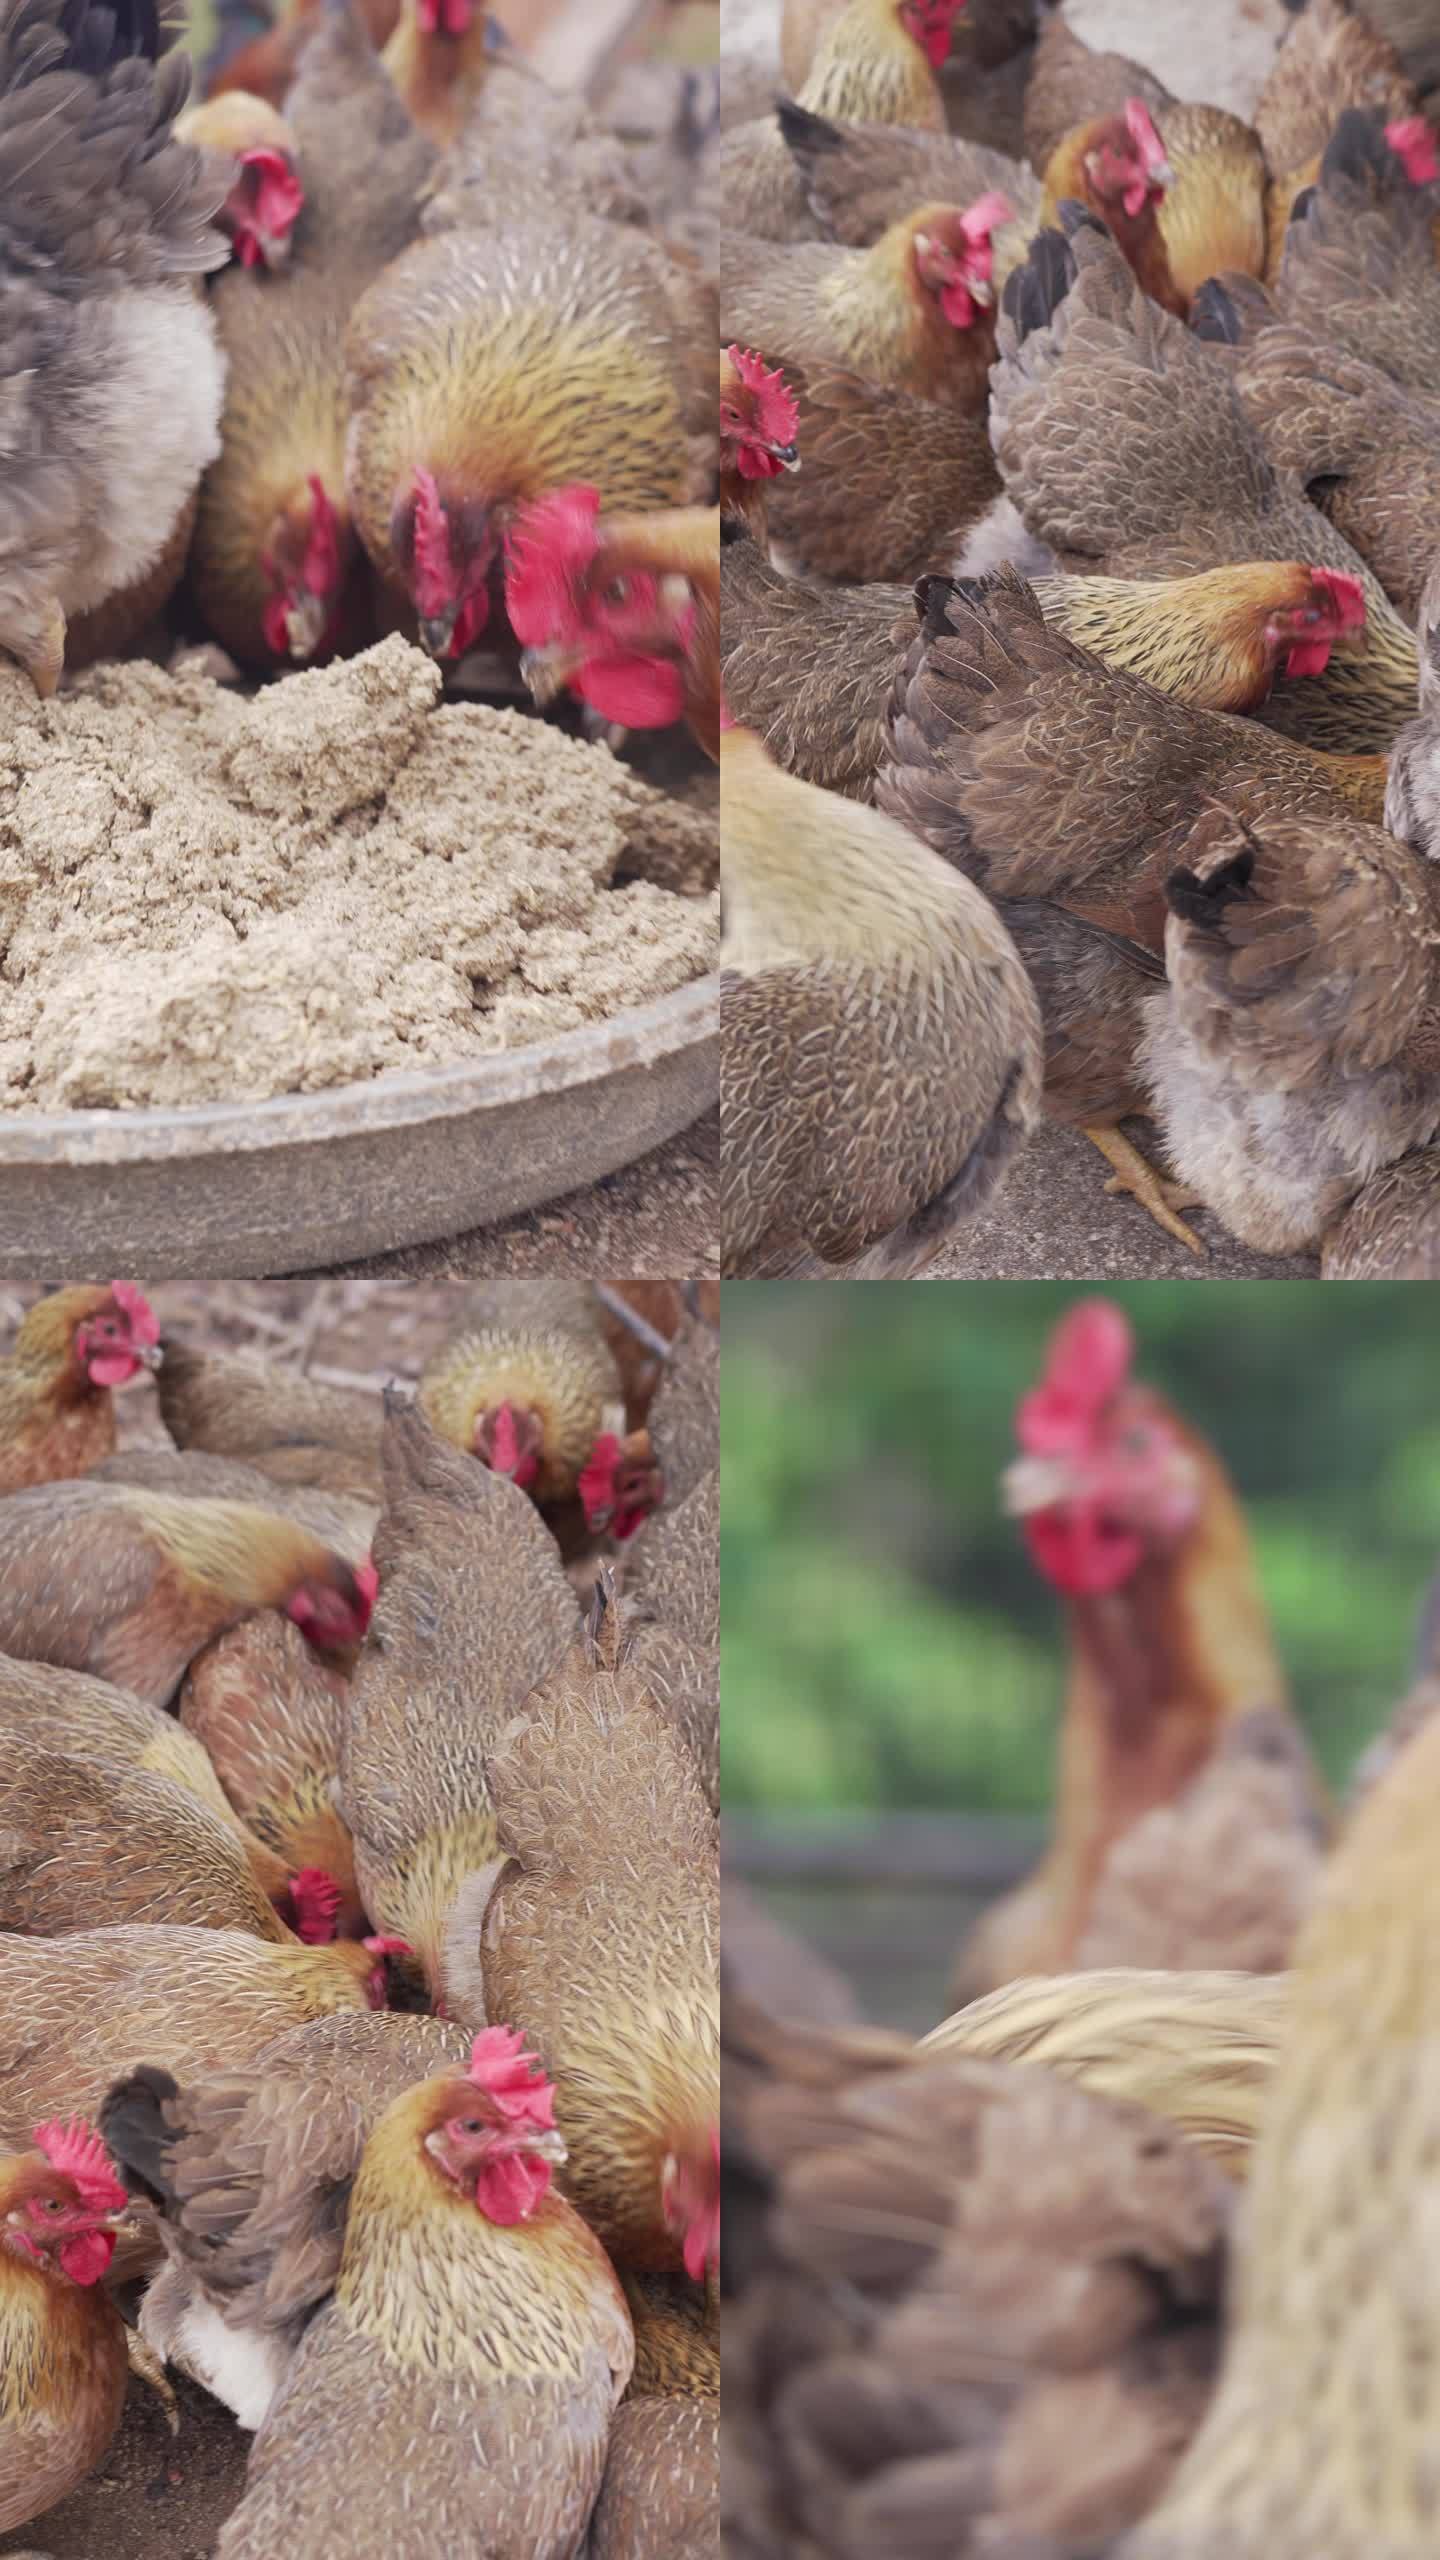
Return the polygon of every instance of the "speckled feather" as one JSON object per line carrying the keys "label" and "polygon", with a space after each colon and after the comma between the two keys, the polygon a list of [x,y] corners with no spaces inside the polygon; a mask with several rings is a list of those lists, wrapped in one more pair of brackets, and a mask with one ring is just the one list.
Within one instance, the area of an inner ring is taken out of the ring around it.
{"label": "speckled feather", "polygon": [[624,1412],[620,1377],[604,1335],[601,1311],[586,1282],[540,1277],[524,1286],[494,1281],[469,1292],[445,1342],[426,1363],[417,1392],[419,1404],[436,1431],[471,1455],[478,1415],[505,1400],[540,1413],[543,1427],[539,1470],[528,1490],[537,1502],[556,1502],[574,1494],[578,1476],[602,1432],[624,1436]]}
{"label": "speckled feather", "polygon": [[258,1460],[260,1455],[299,1445],[328,1447],[374,1465],[378,1477],[382,1432],[380,1408],[372,1394],[320,1384],[298,1370],[239,1356],[197,1351],[179,1340],[167,1340],[157,1387],[162,1418],[178,1447]]}
{"label": "speckled feather", "polygon": [[290,1932],[256,1881],[239,1834],[182,1786],[149,1771],[95,1762],[33,1742],[0,1771],[0,1929],[49,1938],[105,1924],[172,1923],[248,1931],[266,1940],[290,1943]]}
{"label": "speckled feather", "polygon": [[984,421],[951,403],[934,401],[873,383],[844,369],[809,364],[792,387],[799,397],[801,470],[766,486],[773,543],[817,574],[848,581],[907,580],[924,570],[949,565],[967,528],[995,498],[1000,485]]}
{"label": "speckled feather", "polygon": [[94,1385],[76,1364],[73,1347],[76,1324],[110,1304],[110,1291],[102,1286],[81,1286],[53,1293],[30,1308],[22,1321],[10,1356],[0,1362],[0,1494],[66,1477],[83,1475],[115,1447],[116,1425],[112,1390]]}
{"label": "speckled feather", "polygon": [[342,1889],[340,1926],[352,1932],[361,1915],[351,1837],[335,1803],[347,1683],[342,1672],[316,1655],[294,1623],[277,1611],[259,1612],[215,1639],[191,1663],[177,1704],[181,1725],[205,1748],[236,1810],[253,1832],[292,1872],[312,1866],[326,1871]]}
{"label": "speckled feather", "polygon": [[[900,22],[898,0],[855,0],[822,42],[798,96],[800,106],[826,118],[943,133],[945,121],[941,90],[923,52]],[[818,227],[808,204],[802,178],[785,145],[776,120],[770,114],[732,128],[723,138],[718,157],[719,188],[729,221],[757,237],[779,242],[816,237]]]}

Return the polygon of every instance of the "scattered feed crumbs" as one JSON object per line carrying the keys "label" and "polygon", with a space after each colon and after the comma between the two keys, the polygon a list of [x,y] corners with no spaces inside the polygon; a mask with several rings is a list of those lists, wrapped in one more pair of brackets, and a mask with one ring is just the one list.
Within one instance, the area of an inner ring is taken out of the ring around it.
{"label": "scattered feed crumbs", "polygon": [[439,670],[407,642],[392,637],[359,658],[285,679],[250,698],[143,663],[98,666],[53,703],[38,703],[25,679],[0,668],[0,1109],[165,1106],[276,1095],[513,1048],[658,996],[712,967],[717,952],[716,818],[648,788],[609,753],[516,713],[441,703]]}

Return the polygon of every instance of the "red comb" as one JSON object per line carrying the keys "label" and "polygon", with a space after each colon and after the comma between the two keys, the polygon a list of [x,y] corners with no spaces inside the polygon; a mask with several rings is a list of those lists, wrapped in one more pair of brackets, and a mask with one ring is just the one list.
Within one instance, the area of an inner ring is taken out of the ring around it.
{"label": "red comb", "polygon": [[590,1455],[577,1480],[577,1490],[585,1512],[587,1524],[593,1528],[605,1525],[614,1502],[616,1476],[622,1453],[621,1441],[612,1433],[606,1433],[597,1438]]}
{"label": "red comb", "polygon": [[414,1951],[409,1942],[398,1936],[376,1934],[365,1937],[362,1943],[367,1951],[383,1959],[391,1955],[412,1956]]}
{"label": "red comb", "polygon": [[133,1339],[142,1345],[153,1346],[160,1341],[159,1321],[149,1303],[136,1284],[119,1281],[110,1283],[110,1294],[115,1304],[126,1318]]}
{"label": "red comb", "polygon": [[1362,581],[1354,575],[1316,566],[1311,569],[1313,582],[1330,596],[1335,605],[1341,630],[1362,628],[1366,621],[1366,599]]}
{"label": "red comb", "polygon": [[468,2076],[491,2096],[502,2115],[512,2122],[531,2124],[550,2131],[554,2126],[554,2087],[537,2055],[525,2048],[523,2035],[507,2026],[483,2029],[473,2040]]}
{"label": "red comb", "polygon": [[1388,123],[1385,128],[1385,140],[1401,161],[1410,182],[1418,185],[1434,181],[1440,173],[1434,138],[1423,118],[1418,115]]}
{"label": "red comb", "polygon": [[511,628],[524,646],[544,646],[575,631],[574,585],[592,563],[597,546],[600,509],[599,490],[587,485],[575,484],[550,493],[522,512],[507,542],[506,597]]}
{"label": "red comb", "polygon": [[378,1593],[379,1585],[378,1569],[371,1558],[367,1557],[355,1569],[354,1578],[362,1601],[361,1630],[362,1634],[368,1626]]}
{"label": "red comb", "polygon": [[968,242],[987,242],[995,228],[1012,218],[1013,208],[1002,192],[991,191],[973,202],[961,216],[960,229]]}
{"label": "red comb", "polygon": [[780,368],[768,369],[759,353],[742,349],[736,344],[725,351],[741,383],[754,394],[756,405],[755,430],[777,444],[788,445],[795,441],[799,423],[798,403]]}
{"label": "red comb", "polygon": [[54,2169],[71,2180],[85,2205],[98,2214],[119,2212],[128,2200],[106,2147],[94,2128],[78,2115],[66,2122],[55,2118],[35,2128],[33,2142]]}
{"label": "red comb", "polygon": [[308,480],[311,502],[311,529],[305,552],[302,573],[303,584],[309,594],[319,597],[329,596],[338,584],[340,556],[337,516],[325,486],[318,474],[309,474]]}
{"label": "red comb", "polygon": [[305,1868],[291,1877],[289,1889],[297,1936],[308,1946],[333,1943],[342,1898],[339,1886],[329,1874],[319,1868]]}
{"label": "red comb", "polygon": [[304,190],[296,171],[284,153],[270,146],[258,146],[242,152],[239,163],[243,169],[256,172],[254,210],[260,227],[272,236],[281,237],[290,229],[304,205]]}
{"label": "red comb", "polygon": [[1133,1337],[1128,1320],[1119,1308],[1105,1300],[1088,1300],[1076,1306],[1063,1318],[1052,1337],[1042,1382],[1021,1399],[1017,1417],[1017,1438],[1028,1455],[1054,1455],[1069,1451],[1088,1438],[1101,1412],[1127,1380],[1133,1349]]}
{"label": "red comb", "polygon": [[455,575],[450,552],[449,529],[434,474],[417,466],[414,475],[415,508],[414,525],[414,602],[421,618],[440,618],[450,610],[455,600]]}

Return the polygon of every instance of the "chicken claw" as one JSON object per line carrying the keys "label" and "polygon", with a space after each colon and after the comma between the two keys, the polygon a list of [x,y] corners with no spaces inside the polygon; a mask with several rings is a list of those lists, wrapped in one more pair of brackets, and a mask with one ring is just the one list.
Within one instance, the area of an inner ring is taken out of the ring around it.
{"label": "chicken claw", "polygon": [[1114,1169],[1113,1177],[1105,1186],[1107,1194],[1130,1194],[1145,1208],[1158,1225],[1197,1256],[1204,1256],[1208,1248],[1177,1213],[1183,1207],[1199,1205],[1196,1196],[1162,1177],[1123,1133],[1114,1126],[1086,1126],[1083,1131]]}
{"label": "chicken claw", "polygon": [[171,2434],[178,2437],[180,2430],[180,2418],[176,2394],[167,2376],[162,2359],[136,2329],[126,2326],[127,2357],[131,2372],[158,2395],[165,2409],[166,2422]]}
{"label": "chicken claw", "polygon": [[25,652],[15,651],[42,700],[52,698],[57,692],[64,664],[66,641],[66,619],[59,602],[52,601],[45,611],[43,623],[32,646]]}

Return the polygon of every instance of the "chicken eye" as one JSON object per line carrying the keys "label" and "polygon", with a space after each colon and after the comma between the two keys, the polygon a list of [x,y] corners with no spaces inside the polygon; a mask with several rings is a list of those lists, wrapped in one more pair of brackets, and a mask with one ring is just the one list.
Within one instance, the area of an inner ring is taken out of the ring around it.
{"label": "chicken eye", "polygon": [[609,605],[620,606],[628,601],[630,593],[630,584],[627,578],[620,576],[611,580],[603,591],[603,601]]}
{"label": "chicken eye", "polygon": [[457,2121],[457,2129],[463,2133],[472,2134],[479,2134],[486,2130],[483,2120],[473,2117]]}
{"label": "chicken eye", "polygon": [[56,2214],[62,2210],[61,2200],[53,2196],[47,2196],[40,2199],[41,2210],[49,2214]]}

